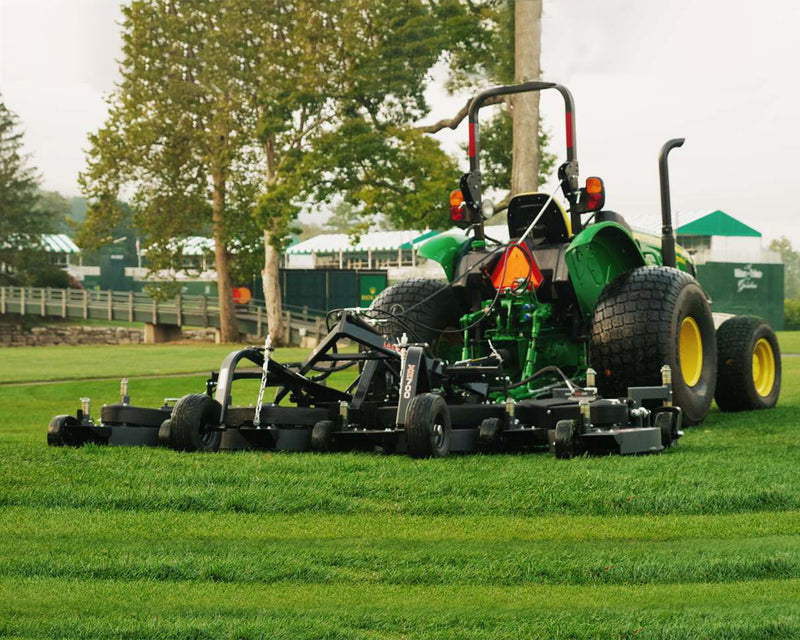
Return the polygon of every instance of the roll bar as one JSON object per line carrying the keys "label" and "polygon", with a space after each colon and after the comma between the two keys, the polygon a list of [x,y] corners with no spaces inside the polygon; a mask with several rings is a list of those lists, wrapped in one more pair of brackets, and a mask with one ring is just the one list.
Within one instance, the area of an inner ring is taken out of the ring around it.
{"label": "roll bar", "polygon": [[[483,239],[483,218],[481,213],[482,185],[480,166],[480,139],[478,113],[489,98],[505,95],[554,89],[560,92],[565,102],[565,113],[567,161],[558,171],[570,206],[575,204],[575,198],[578,191],[578,167],[574,101],[571,92],[565,87],[556,83],[541,81],[531,81],[518,84],[500,86],[488,89],[478,94],[471,102],[468,114],[469,136],[468,150],[470,163],[470,171],[462,177],[461,186],[465,196],[467,206],[472,210],[474,220],[478,221],[476,232],[476,239]],[[573,218],[578,217],[577,224],[581,225],[579,215],[575,214]]]}

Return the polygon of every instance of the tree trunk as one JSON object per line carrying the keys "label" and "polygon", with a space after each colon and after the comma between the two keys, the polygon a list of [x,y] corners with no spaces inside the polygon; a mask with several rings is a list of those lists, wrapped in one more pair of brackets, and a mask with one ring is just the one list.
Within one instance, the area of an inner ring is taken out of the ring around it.
{"label": "tree trunk", "polygon": [[[273,345],[280,346],[283,338],[283,320],[279,272],[279,266],[280,253],[272,244],[273,229],[270,228],[270,220],[268,219],[264,229],[263,236],[265,255],[265,264],[262,273],[262,284],[265,300],[268,329]],[[271,137],[265,144],[265,150],[267,162],[266,181],[267,190],[276,182],[274,141]]]}
{"label": "tree trunk", "polygon": [[213,182],[214,186],[213,199],[212,220],[215,245],[215,263],[217,282],[220,322],[220,333],[221,341],[225,343],[237,342],[240,338],[236,317],[232,289],[232,283],[229,268],[229,259],[222,231],[225,205],[225,180],[221,171],[217,170],[213,175]]}
{"label": "tree trunk", "polygon": [[[513,114],[513,154],[511,188],[513,194],[536,191],[538,187],[539,164],[538,151],[539,107],[539,92],[530,92],[512,96]],[[515,83],[540,79],[541,22],[542,0],[515,0]]]}
{"label": "tree trunk", "polygon": [[279,270],[279,264],[280,252],[271,244],[271,232],[265,228],[264,233],[265,265],[262,274],[262,283],[265,300],[268,329],[274,346],[281,345],[283,336],[283,322]]}

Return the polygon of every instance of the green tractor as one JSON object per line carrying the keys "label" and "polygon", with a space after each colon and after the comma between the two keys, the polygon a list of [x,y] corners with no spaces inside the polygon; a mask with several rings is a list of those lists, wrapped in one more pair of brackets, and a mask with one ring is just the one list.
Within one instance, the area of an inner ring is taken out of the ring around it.
{"label": "green tractor", "polygon": [[[667,157],[671,150],[683,144],[683,139],[670,140],[662,148],[659,161],[663,228],[661,238],[633,231],[621,215],[604,209],[604,181],[592,176],[579,186],[574,104],[568,88],[550,82],[529,82],[486,90],[474,99],[469,110],[469,169],[450,198],[452,221],[468,233],[439,235],[421,246],[420,255],[441,264],[449,284],[416,278],[387,288],[371,306],[394,315],[386,323],[389,336],[401,336],[410,324],[417,339],[432,344],[443,358],[462,363],[501,363],[511,384],[488,395],[491,401],[502,402],[511,397],[516,403],[544,395],[562,374],[575,383],[594,387],[605,397],[624,397],[632,387],[654,387],[669,379],[673,404],[681,410],[683,424],[697,424],[705,418],[714,397],[722,410],[760,409],[775,406],[780,391],[781,365],[776,335],[765,321],[752,317],[731,317],[716,330],[708,298],[697,281],[691,256],[675,243],[671,220]],[[509,243],[500,243],[484,236],[484,219],[493,213],[493,205],[482,197],[478,111],[489,97],[555,88],[563,97],[566,109],[566,161],[557,171],[568,213],[551,194],[525,193],[514,196],[507,205]]]}
{"label": "green tractor", "polygon": [[[408,453],[414,457],[440,457],[456,452],[549,448],[562,459],[581,453],[656,453],[674,445],[684,425],[702,422],[714,398],[723,411],[774,407],[781,388],[781,361],[776,335],[766,323],[755,317],[732,317],[716,330],[707,296],[695,279],[691,257],[673,242],[666,157],[684,140],[671,140],[663,147],[660,158],[663,235],[660,240],[633,232],[621,215],[604,209],[604,182],[592,176],[579,186],[573,99],[566,87],[545,81],[493,88],[478,95],[469,107],[469,170],[450,199],[452,221],[465,231],[437,235],[420,248],[420,255],[440,263],[449,282],[413,278],[387,288],[368,309],[341,309],[329,313],[329,332],[303,363],[283,364],[274,361],[270,344],[233,351],[207,381],[204,393],[191,393],[157,408],[132,407],[126,381],[118,404],[103,405],[98,423],[90,415],[88,398],[75,416],[57,415],[47,428],[49,445],[116,444],[161,445],[187,451],[252,448],[295,450],[378,449]],[[557,174],[569,212],[551,194],[525,193],[514,196],[507,207],[509,241],[497,241],[485,235],[484,220],[493,208],[482,196],[478,114],[488,97],[547,89],[560,91],[566,106],[567,157]],[[259,377],[259,394],[254,404],[233,405],[234,382]],[[327,384],[328,376],[347,369],[355,373],[346,389]],[[239,367],[249,361],[258,371]]]}

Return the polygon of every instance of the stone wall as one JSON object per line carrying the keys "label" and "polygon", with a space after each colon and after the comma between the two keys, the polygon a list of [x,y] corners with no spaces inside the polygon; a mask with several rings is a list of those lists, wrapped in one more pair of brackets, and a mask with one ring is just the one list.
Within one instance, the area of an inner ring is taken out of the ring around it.
{"label": "stone wall", "polygon": [[[0,347],[29,346],[49,346],[66,344],[73,345],[114,344],[136,344],[144,342],[144,330],[139,328],[121,327],[58,325],[37,326],[26,330],[22,325],[12,324],[0,324]],[[215,329],[184,330],[181,340],[196,342],[215,342]]]}

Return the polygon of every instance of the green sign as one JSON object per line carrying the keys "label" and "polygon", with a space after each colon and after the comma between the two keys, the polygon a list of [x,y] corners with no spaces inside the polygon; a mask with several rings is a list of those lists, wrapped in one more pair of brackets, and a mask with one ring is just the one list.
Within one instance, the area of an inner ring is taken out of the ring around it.
{"label": "green sign", "polygon": [[387,279],[385,274],[359,274],[359,303],[362,308],[369,307],[372,302],[387,285]]}
{"label": "green sign", "polygon": [[764,318],[777,330],[783,329],[784,319],[784,266],[780,264],[728,263],[711,262],[697,266],[697,275],[699,281],[711,299],[713,312],[758,316]]}

